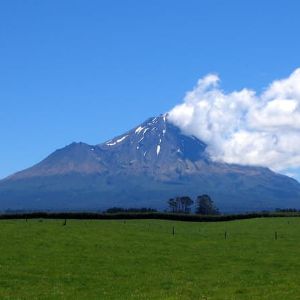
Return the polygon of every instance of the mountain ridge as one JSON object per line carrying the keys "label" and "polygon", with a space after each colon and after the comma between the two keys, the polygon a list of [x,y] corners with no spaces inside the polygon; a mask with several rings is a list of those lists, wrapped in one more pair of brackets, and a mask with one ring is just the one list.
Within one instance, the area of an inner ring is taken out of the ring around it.
{"label": "mountain ridge", "polygon": [[134,206],[138,208],[142,206],[165,209],[167,198],[185,194],[192,196],[203,193],[207,193],[213,196],[218,206],[225,211],[240,211],[264,209],[273,209],[277,207],[293,207],[300,208],[300,185],[296,180],[273,172],[265,167],[244,166],[213,161],[206,151],[207,145],[195,137],[183,134],[178,127],[169,122],[166,114],[158,117],[148,119],[138,126],[125,133],[103,143],[92,145],[80,142],[71,144],[55,151],[43,160],[32,167],[16,173],[0,181],[0,209],[30,207],[56,209],[74,208],[83,209],[101,209],[111,207],[116,205],[124,207]]}

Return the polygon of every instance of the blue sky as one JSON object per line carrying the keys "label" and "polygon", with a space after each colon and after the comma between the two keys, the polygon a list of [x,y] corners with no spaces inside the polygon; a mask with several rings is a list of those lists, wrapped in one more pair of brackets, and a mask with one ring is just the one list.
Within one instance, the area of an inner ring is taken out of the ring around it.
{"label": "blue sky", "polygon": [[133,127],[147,118],[169,110],[181,102],[186,92],[194,86],[199,78],[209,73],[218,73],[222,80],[222,88],[226,91],[237,90],[246,87],[260,91],[275,79],[288,77],[300,64],[299,59],[300,47],[299,36],[300,20],[299,16],[300,2],[295,0],[283,1],[232,1],[155,0],[149,1],[82,1],[71,0],[31,1],[33,0],[0,1],[0,134],[1,140],[0,177],[4,177],[18,170],[28,167],[42,159],[56,149],[75,141],[82,141],[93,144],[102,142]]}

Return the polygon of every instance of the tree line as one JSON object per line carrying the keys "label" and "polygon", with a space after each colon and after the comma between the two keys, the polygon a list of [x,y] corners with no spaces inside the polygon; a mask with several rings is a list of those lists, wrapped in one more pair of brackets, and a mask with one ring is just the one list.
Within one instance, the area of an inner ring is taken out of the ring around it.
{"label": "tree line", "polygon": [[178,213],[155,212],[121,213],[99,213],[85,212],[79,213],[63,212],[49,213],[45,212],[27,213],[4,214],[0,214],[0,220],[17,219],[29,220],[36,219],[51,219],[64,220],[63,225],[67,224],[66,220],[74,219],[91,220],[121,220],[123,221],[127,219],[149,219],[172,220],[182,221],[201,222],[212,222],[227,221],[267,217],[300,217],[300,212],[272,212],[259,212],[222,215],[223,214],[215,215],[192,214]]}
{"label": "tree line", "polygon": [[187,214],[191,212],[193,204],[195,204],[195,212],[196,214],[207,215],[216,215],[220,214],[219,210],[214,203],[214,202],[209,195],[205,194],[199,196],[197,196],[196,201],[192,200],[189,196],[184,196],[172,198],[168,200],[168,207],[170,212],[175,213],[185,213]]}
{"label": "tree line", "polygon": [[139,213],[137,212],[144,213],[157,212],[157,210],[152,208],[127,208],[117,207],[113,207],[108,209],[103,213]]}

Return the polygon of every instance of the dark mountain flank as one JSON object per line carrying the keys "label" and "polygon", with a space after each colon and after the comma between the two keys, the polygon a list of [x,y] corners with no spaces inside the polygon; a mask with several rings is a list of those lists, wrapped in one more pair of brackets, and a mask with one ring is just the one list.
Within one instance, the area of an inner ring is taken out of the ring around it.
{"label": "dark mountain flank", "polygon": [[97,145],[90,145],[83,143],[74,143],[56,151],[35,166],[15,174],[0,181],[0,210],[10,209],[59,210],[95,210],[104,209],[115,206],[128,207],[149,207],[161,209],[165,209],[168,198],[180,195],[194,196],[205,193],[210,194],[220,209],[226,212],[234,212],[281,208],[300,208],[300,184],[295,180],[283,175],[277,174],[266,168],[245,166],[216,162],[210,159],[206,151],[206,144],[195,137],[182,134],[179,128],[171,124],[165,115],[149,119],[134,129],[107,142]]}

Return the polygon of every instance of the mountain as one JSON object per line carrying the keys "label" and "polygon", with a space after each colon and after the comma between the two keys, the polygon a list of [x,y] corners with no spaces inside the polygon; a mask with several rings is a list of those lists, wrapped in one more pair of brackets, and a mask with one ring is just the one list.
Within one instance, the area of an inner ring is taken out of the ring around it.
{"label": "mountain", "polygon": [[210,194],[220,209],[225,212],[235,212],[282,208],[300,208],[300,184],[294,179],[273,172],[267,168],[245,166],[216,162],[211,159],[206,151],[207,145],[195,137],[184,135],[179,128],[169,122],[165,114],[155,118],[151,118],[135,128],[102,144],[90,145],[83,143],[73,143],[56,151],[39,163],[30,168],[12,175],[0,181],[0,210],[12,209],[55,210],[100,210],[115,206],[128,207],[148,207],[162,209],[167,209],[166,203],[169,198],[180,195],[189,195],[193,197],[205,193]]}

